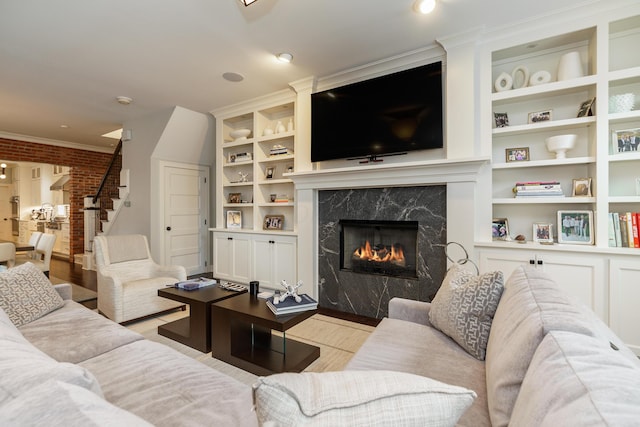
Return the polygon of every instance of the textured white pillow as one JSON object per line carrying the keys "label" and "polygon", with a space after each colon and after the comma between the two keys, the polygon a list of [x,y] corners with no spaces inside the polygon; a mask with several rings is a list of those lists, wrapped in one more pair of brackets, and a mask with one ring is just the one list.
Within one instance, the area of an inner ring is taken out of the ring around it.
{"label": "textured white pillow", "polygon": [[470,354],[480,360],[484,360],[486,355],[486,349],[493,318],[504,289],[504,280],[503,273],[499,271],[487,273],[477,276],[456,264],[448,272],[439,290],[431,303],[429,314],[429,321],[433,326],[453,339]]}
{"label": "textured white pillow", "polygon": [[16,326],[20,326],[29,323],[62,306],[64,302],[51,283],[41,270],[31,263],[27,263],[0,273],[0,306]]}
{"label": "textured white pillow", "polygon": [[259,378],[254,388],[257,415],[261,423],[274,422],[280,427],[310,425],[336,426],[340,425],[413,426],[454,426],[466,409],[470,407],[476,396],[475,392],[464,388],[450,385],[428,378],[406,373],[387,371],[343,371],[318,373],[285,373]]}

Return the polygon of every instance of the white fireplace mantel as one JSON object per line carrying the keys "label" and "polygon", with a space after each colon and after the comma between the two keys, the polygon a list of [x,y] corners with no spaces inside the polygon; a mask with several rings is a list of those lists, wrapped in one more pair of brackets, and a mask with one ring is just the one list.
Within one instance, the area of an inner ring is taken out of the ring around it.
{"label": "white fireplace mantel", "polygon": [[284,175],[295,182],[296,190],[318,190],[327,189],[350,188],[399,187],[421,185],[445,184],[457,182],[476,182],[479,171],[482,166],[489,163],[490,158],[482,158],[447,160],[447,159],[401,163],[395,163],[387,165],[380,164],[298,172]]}
{"label": "white fireplace mantel", "polygon": [[447,223],[452,225],[447,228],[447,240],[460,243],[467,248],[472,248],[476,229],[475,207],[476,185],[482,185],[482,168],[490,163],[490,157],[468,159],[445,159],[400,163],[364,165],[360,166],[297,172],[284,175],[294,181],[296,190],[298,251],[297,262],[298,279],[303,280],[303,290],[317,298],[318,294],[317,272],[318,248],[317,232],[318,222],[317,193],[322,190],[357,188],[404,187],[426,185],[447,185]]}

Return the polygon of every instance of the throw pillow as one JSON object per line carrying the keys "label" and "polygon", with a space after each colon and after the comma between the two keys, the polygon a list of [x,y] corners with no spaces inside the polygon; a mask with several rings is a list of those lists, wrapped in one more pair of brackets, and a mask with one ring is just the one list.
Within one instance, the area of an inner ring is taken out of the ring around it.
{"label": "throw pillow", "polygon": [[439,290],[431,303],[429,314],[430,323],[436,328],[453,339],[470,354],[480,360],[484,360],[492,322],[495,313],[504,288],[504,280],[503,273],[499,271],[487,273],[477,276],[456,264],[448,272]]}
{"label": "throw pillow", "polygon": [[254,397],[258,419],[263,424],[271,421],[280,427],[308,425],[344,425],[409,426],[454,426],[467,408],[471,406],[476,396],[475,392],[464,388],[450,385],[428,378],[406,373],[387,371],[343,371],[318,373],[286,373],[259,378],[254,388]]}
{"label": "throw pillow", "polygon": [[18,327],[39,318],[52,311],[63,306],[64,302],[42,271],[31,263],[27,263],[0,273],[0,306],[6,313],[14,324]]}

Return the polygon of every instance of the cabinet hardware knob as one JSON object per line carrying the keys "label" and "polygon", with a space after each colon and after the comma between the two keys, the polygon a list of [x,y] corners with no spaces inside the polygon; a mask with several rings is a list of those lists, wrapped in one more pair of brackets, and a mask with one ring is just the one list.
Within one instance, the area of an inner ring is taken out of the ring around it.
{"label": "cabinet hardware knob", "polygon": [[169,226],[167,227],[166,228],[167,231],[171,231],[171,227]]}
{"label": "cabinet hardware knob", "polygon": [[543,263],[543,261],[542,260],[538,260],[537,263],[538,265],[542,265]]}
{"label": "cabinet hardware knob", "polygon": [[233,238],[231,237],[227,237],[227,240],[233,240]]}
{"label": "cabinet hardware knob", "polygon": [[535,260],[531,259],[530,258],[529,262],[532,266],[533,265],[535,264]]}

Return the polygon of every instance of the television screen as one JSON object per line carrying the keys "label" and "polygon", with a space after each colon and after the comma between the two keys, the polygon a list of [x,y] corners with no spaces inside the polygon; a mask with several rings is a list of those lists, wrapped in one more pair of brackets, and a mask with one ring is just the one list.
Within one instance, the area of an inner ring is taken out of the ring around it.
{"label": "television screen", "polygon": [[417,150],[443,148],[442,62],[436,62],[431,64],[312,94],[311,160],[315,162],[335,159],[354,158],[369,158],[373,160],[377,156],[402,153]]}

